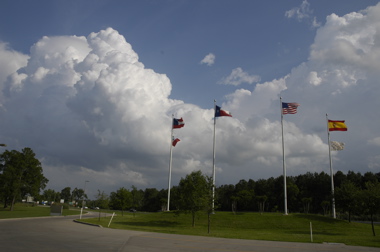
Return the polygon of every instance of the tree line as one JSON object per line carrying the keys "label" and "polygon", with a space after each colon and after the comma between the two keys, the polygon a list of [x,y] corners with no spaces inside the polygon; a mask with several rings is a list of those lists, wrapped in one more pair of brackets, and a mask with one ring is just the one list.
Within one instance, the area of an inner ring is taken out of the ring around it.
{"label": "tree line", "polygon": [[[221,185],[215,188],[215,210],[222,211],[234,211],[284,212],[284,199],[283,176],[254,180],[241,180],[236,184]],[[336,209],[339,217],[351,220],[351,216],[377,215],[377,212],[369,206],[376,205],[380,210],[380,173],[367,172],[363,174],[350,171],[346,174],[338,170],[334,176]],[[332,198],[331,181],[330,175],[324,172],[316,173],[309,172],[301,175],[287,177],[287,191],[288,211],[290,212],[330,215]],[[94,200],[87,200],[87,206],[92,207],[99,207],[117,210],[128,210],[132,208],[143,212],[166,211],[168,189],[147,188],[141,191],[132,185],[131,189],[119,188],[116,192],[112,192],[108,195],[99,190]],[[192,173],[181,179],[178,185],[171,188],[170,210],[180,210],[196,206],[205,195],[209,195],[212,190],[212,180],[198,171]],[[76,201],[80,204],[83,196],[87,198],[82,189],[75,189],[71,191],[70,187],[66,187],[60,193],[50,189],[43,192],[42,197],[50,202],[59,199],[63,199],[67,202]],[[189,197],[196,190],[196,198]]]}
{"label": "tree line", "polygon": [[[255,211],[266,212],[284,212],[284,200],[283,175],[276,178],[253,180],[240,180],[237,184],[223,185],[217,188],[218,202],[221,210]],[[334,196],[336,204],[336,208],[341,217],[348,218],[353,214],[358,214],[367,213],[370,215],[372,210],[368,207],[373,203],[380,204],[380,173],[366,172],[364,175],[350,171],[346,174],[338,170],[334,176],[335,191]],[[307,172],[306,174],[287,177],[287,194],[288,208],[289,212],[322,214],[329,215],[331,210],[332,195],[331,180],[330,175],[324,172],[318,173]]]}
{"label": "tree line", "polygon": [[[283,176],[260,179],[256,181],[252,179],[246,180],[242,179],[236,184],[221,185],[215,188],[215,197],[212,196],[213,183],[211,178],[205,175],[200,171],[195,171],[180,180],[179,184],[171,188],[170,210],[181,212],[190,213],[192,218],[192,225],[195,226],[196,214],[202,210],[209,214],[215,211],[228,211],[237,212],[241,211],[272,212],[284,212],[284,199]],[[379,218],[380,208],[380,173],[367,172],[363,174],[350,171],[346,174],[338,170],[334,176],[335,192],[334,196],[336,204],[337,218],[346,219],[350,222],[353,215],[357,219],[371,221],[374,234],[374,221]],[[289,213],[321,214],[327,216],[331,216],[331,209],[332,195],[330,175],[324,172],[316,173],[309,172],[301,175],[287,177],[287,200]],[[150,212],[165,211],[167,206],[167,189],[147,188],[141,191],[132,185],[131,189],[119,188],[116,192],[112,192],[108,195],[99,190],[94,200],[87,200],[87,206],[124,211],[133,209],[139,211],[146,211]],[[74,189],[70,195],[70,188],[66,188],[61,191],[60,196],[54,196],[68,200],[75,198],[74,192],[82,190]],[[43,195],[46,199],[50,190],[45,190]],[[54,194],[51,194],[50,201]],[[214,210],[212,207],[214,202]]]}
{"label": "tree line", "polygon": [[[43,191],[49,180],[43,176],[41,164],[30,148],[25,148],[20,152],[15,150],[3,152],[0,156],[0,201],[12,210],[15,202],[20,201],[27,196],[33,196],[36,201],[60,202],[62,198],[67,203],[71,202],[76,206],[81,206],[84,201],[88,207],[119,210],[123,211],[132,209],[152,212],[166,210],[168,190],[164,189],[159,190],[155,188],[137,189],[134,185],[129,189],[123,187],[109,194],[99,190],[94,200],[89,200],[83,189],[66,187],[59,192],[49,189]],[[189,211],[195,220],[195,212],[203,210],[210,211],[234,211],[284,212],[284,199],[283,176],[256,180],[251,179],[247,180],[243,179],[236,184],[228,184],[215,187],[215,197],[212,197],[212,179],[199,171],[195,171],[180,180],[179,184],[171,188],[170,210]],[[336,210],[338,218],[351,220],[352,216],[362,219],[367,218],[373,221],[379,213],[380,207],[380,173],[367,172],[363,174],[350,171],[346,174],[338,170],[334,176]],[[324,172],[316,173],[309,172],[301,175],[287,177],[287,198],[288,212],[321,214],[330,216],[332,198],[331,181],[330,175]],[[209,207],[213,202],[215,210]]]}

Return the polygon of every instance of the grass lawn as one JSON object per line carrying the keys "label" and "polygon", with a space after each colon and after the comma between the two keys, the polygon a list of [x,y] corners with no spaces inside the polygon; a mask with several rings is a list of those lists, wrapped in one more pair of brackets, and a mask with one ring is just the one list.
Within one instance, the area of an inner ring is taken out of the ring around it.
{"label": "grass lawn", "polygon": [[[15,218],[33,217],[37,217],[50,216],[50,207],[46,206],[34,206],[24,203],[26,204],[16,204],[13,211],[10,211],[9,208],[5,209],[2,207],[0,207],[0,219]],[[63,209],[63,216],[70,215],[75,215],[80,213],[80,210],[73,210]]]}
{"label": "grass lawn", "polygon": [[[207,219],[207,214],[201,214],[196,218],[195,227],[191,227],[191,214],[185,214],[177,215],[173,212],[145,213],[136,212],[138,213],[124,213],[123,217],[119,212],[113,219],[109,228],[178,234],[244,239],[269,240],[278,241],[301,242],[311,242],[310,225],[310,221],[312,224],[313,242],[318,243],[328,242],[333,243],[342,243],[349,245],[380,247],[380,226],[374,226],[377,236],[373,236],[370,224],[366,224],[344,221],[318,215],[304,214],[290,214],[286,216],[279,213],[240,213],[234,214],[230,212],[218,212],[211,216],[211,227],[210,234],[208,234]],[[101,217],[99,222],[98,218],[81,220],[86,222],[100,225],[107,228],[111,217]]]}

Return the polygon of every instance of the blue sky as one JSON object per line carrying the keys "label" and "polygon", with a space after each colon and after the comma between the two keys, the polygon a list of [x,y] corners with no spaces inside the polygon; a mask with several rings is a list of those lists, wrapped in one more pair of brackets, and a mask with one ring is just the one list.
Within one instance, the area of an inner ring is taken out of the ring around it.
{"label": "blue sky", "polygon": [[[123,186],[128,188],[133,184],[140,188],[150,187],[167,188],[168,141],[166,124],[173,112],[178,117],[184,117],[186,128],[176,131],[181,140],[174,152],[174,171],[172,185],[177,184],[180,178],[194,170],[200,169],[207,175],[210,171],[212,106],[214,100],[234,115],[233,119],[222,118],[218,122],[219,149],[217,153],[217,182],[235,184],[241,179],[258,179],[281,175],[281,145],[278,110],[279,96],[283,96],[284,101],[295,101],[301,104],[299,114],[292,116],[286,116],[289,174],[296,175],[307,172],[327,172],[325,114],[329,113],[335,119],[347,119],[351,129],[346,133],[334,133],[338,140],[346,142],[346,150],[334,154],[334,168],[344,171],[379,172],[380,162],[378,151],[380,140],[376,127],[379,113],[374,109],[378,104],[376,96],[380,91],[376,82],[379,61],[376,53],[380,43],[376,39],[378,21],[374,17],[377,9],[365,10],[370,6],[375,6],[379,1],[355,0],[329,1],[319,0],[259,1],[225,0],[203,1],[147,1],[31,1],[5,0],[0,5],[0,30],[1,56],[0,86],[3,91],[0,117],[5,123],[0,126],[1,136],[11,149],[32,148],[43,161],[45,173],[50,182],[48,187],[59,190],[66,186],[81,187],[84,180],[90,180],[89,189],[111,191]],[[122,53],[112,61],[102,57],[102,50]],[[363,128],[358,121],[373,119],[374,125]],[[136,127],[144,119],[152,128]],[[98,41],[104,41],[113,46],[107,47]],[[208,54],[213,60],[206,61]],[[359,105],[352,108],[352,102]]]}

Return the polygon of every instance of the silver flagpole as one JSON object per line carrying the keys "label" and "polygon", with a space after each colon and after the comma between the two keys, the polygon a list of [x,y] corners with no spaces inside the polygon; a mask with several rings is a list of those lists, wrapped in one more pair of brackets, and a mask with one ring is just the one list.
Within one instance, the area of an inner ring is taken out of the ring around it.
{"label": "silver flagpole", "polygon": [[214,124],[213,141],[213,180],[212,197],[212,210],[214,213],[214,207],[215,189],[215,139],[216,119],[215,113],[216,111],[216,100],[214,100]]}
{"label": "silver flagpole", "polygon": [[332,202],[332,214],[333,218],[336,218],[335,204],[334,187],[333,173],[332,162],[331,151],[330,134],[328,122],[328,114],[326,113],[327,130],[328,136],[329,155],[330,167],[331,186]]}
{"label": "silver flagpole", "polygon": [[286,169],[285,156],[284,139],[283,119],[283,114],[282,101],[282,97],[280,97],[281,119],[282,137],[282,145],[283,163],[283,168],[284,186],[284,209],[285,207],[284,214],[286,215],[288,214],[287,201],[287,190],[286,173]]}
{"label": "silver flagpole", "polygon": [[170,147],[170,155],[169,170],[168,187],[168,194],[167,207],[167,211],[170,211],[170,197],[171,179],[172,161],[172,153],[173,145],[172,147],[173,135],[173,126],[174,114],[172,114],[171,130]]}

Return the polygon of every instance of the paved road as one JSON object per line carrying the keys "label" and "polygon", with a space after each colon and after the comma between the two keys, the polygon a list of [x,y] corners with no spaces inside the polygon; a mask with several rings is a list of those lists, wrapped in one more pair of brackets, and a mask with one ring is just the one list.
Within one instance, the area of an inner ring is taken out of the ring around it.
{"label": "paved road", "polygon": [[172,252],[176,251],[191,252],[209,251],[216,252],[244,252],[248,251],[261,252],[327,252],[331,251],[338,252],[380,252],[379,248],[358,247],[348,246],[341,244],[323,244],[276,242],[215,238],[181,235],[177,235],[143,232],[102,228],[73,222],[73,219],[79,218],[79,216],[69,217],[55,217],[0,220],[0,251],[37,251],[41,252],[46,251],[58,252],[67,251],[78,251],[83,252],[92,251],[147,252],[160,252],[165,251]]}

